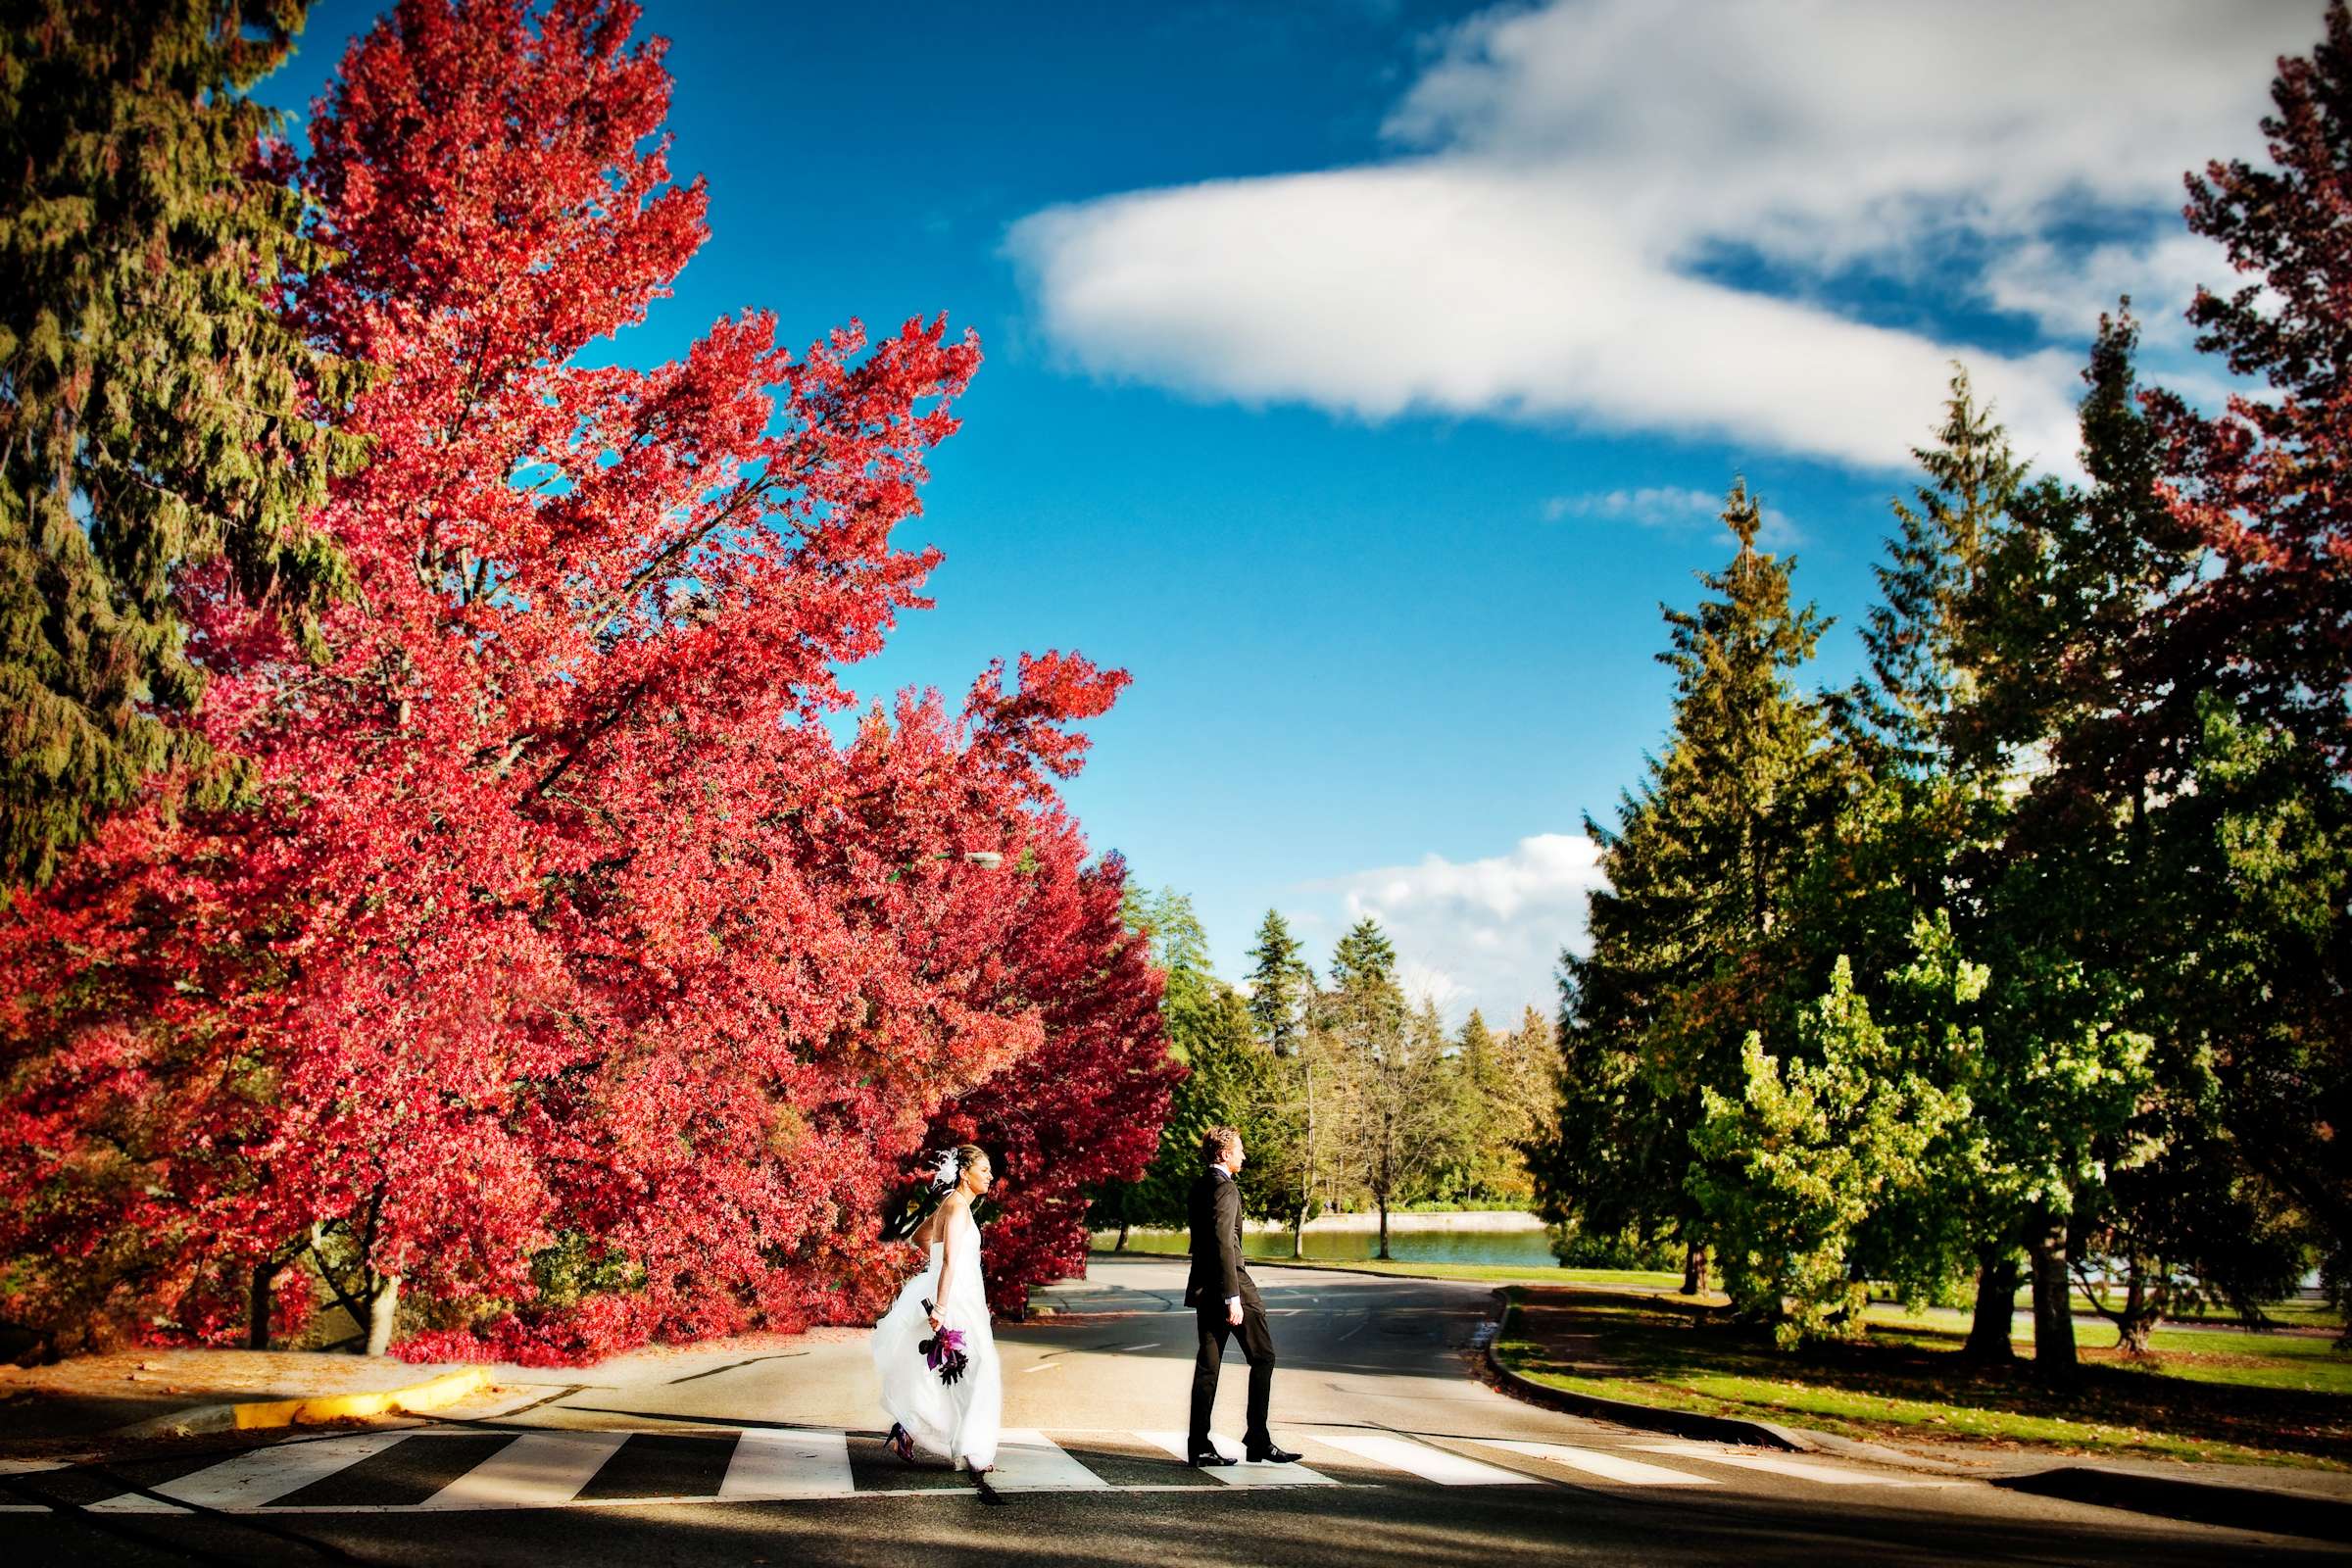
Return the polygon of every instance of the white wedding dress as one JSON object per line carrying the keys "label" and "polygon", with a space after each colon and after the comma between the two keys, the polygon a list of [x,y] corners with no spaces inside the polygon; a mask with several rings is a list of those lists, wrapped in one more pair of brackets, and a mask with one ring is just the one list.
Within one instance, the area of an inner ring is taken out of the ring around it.
{"label": "white wedding dress", "polygon": [[[932,1242],[926,1269],[906,1284],[876,1327],[871,1342],[885,1413],[909,1433],[919,1447],[960,1466],[983,1471],[994,1466],[1002,1426],[1002,1381],[980,1271],[978,1229],[966,1207],[947,1223],[945,1243]],[[961,1332],[968,1367],[954,1384],[945,1384],[917,1347],[931,1336],[924,1301],[934,1300],[943,1258],[952,1258],[950,1298],[938,1306],[942,1328]]]}

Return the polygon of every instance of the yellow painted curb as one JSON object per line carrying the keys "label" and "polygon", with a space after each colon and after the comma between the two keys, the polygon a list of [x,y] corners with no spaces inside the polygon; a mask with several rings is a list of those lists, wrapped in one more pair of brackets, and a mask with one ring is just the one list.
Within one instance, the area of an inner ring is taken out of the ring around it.
{"label": "yellow painted curb", "polygon": [[487,1367],[462,1368],[414,1385],[382,1391],[234,1404],[235,1427],[240,1430],[323,1422],[397,1412],[416,1414],[443,1407],[488,1386],[491,1380]]}

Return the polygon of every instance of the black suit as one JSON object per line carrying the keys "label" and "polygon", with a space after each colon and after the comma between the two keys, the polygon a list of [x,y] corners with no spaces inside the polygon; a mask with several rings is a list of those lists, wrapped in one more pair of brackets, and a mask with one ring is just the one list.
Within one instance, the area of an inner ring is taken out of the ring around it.
{"label": "black suit", "polygon": [[[1273,1447],[1267,1421],[1275,1354],[1259,1293],[1243,1265],[1242,1202],[1234,1179],[1219,1168],[1203,1170],[1190,1194],[1191,1268],[1184,1300],[1198,1312],[1199,1348],[1191,1404],[1189,1444],[1191,1453],[1208,1452],[1210,1417],[1227,1339],[1238,1333],[1250,1370],[1245,1442],[1251,1453]],[[1227,1301],[1239,1297],[1243,1318],[1238,1328],[1229,1321]]]}

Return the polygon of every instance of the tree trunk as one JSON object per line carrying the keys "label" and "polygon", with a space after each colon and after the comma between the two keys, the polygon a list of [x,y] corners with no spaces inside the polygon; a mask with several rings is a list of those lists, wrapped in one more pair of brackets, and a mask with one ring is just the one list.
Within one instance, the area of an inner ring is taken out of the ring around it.
{"label": "tree trunk", "polygon": [[1379,1199],[1380,1221],[1379,1234],[1378,1258],[1382,1260],[1390,1260],[1391,1256],[1389,1243],[1389,1204],[1385,1195]]}
{"label": "tree trunk", "polygon": [[371,1356],[381,1356],[387,1354],[392,1336],[402,1283],[398,1276],[384,1275],[376,1277],[374,1289],[368,1301],[368,1317],[367,1327],[366,1353]]}
{"label": "tree trunk", "polygon": [[2069,1236],[2066,1216],[2038,1208],[2029,1225],[2027,1244],[2031,1255],[2035,1345],[2034,1362],[2037,1373],[2048,1382],[2070,1382],[2078,1369],[2068,1268]]}
{"label": "tree trunk", "polygon": [[273,1299],[271,1284],[280,1265],[273,1256],[254,1265],[249,1283],[249,1314],[247,1348],[266,1351],[270,1347],[271,1310]]}
{"label": "tree trunk", "polygon": [[2138,1356],[2148,1354],[2152,1330],[2163,1316],[2164,1293],[2150,1293],[2147,1288],[2146,1273],[2139,1258],[2133,1257],[2128,1262],[2131,1271],[2127,1299],[2119,1324],[2119,1348],[2129,1354]]}
{"label": "tree trunk", "polygon": [[1117,1238],[1114,1247],[1114,1251],[1122,1252],[1126,1250],[1129,1239],[1130,1222],[1128,1216],[1122,1211]]}
{"label": "tree trunk", "polygon": [[1316,1171],[1315,1149],[1314,1077],[1311,1059],[1302,1062],[1305,1094],[1305,1156],[1301,1171],[1301,1184],[1297,1217],[1293,1228],[1294,1259],[1303,1258],[1302,1230],[1307,1217]]}
{"label": "tree trunk", "polygon": [[1708,1288],[1708,1264],[1705,1244],[1691,1241],[1687,1247],[1684,1277],[1679,1294],[1693,1297],[1704,1294]]}
{"label": "tree trunk", "polygon": [[1969,1335],[1962,1353],[1969,1360],[1985,1363],[2006,1363],[2014,1360],[2013,1328],[2016,1290],[2019,1283],[2019,1263],[2015,1250],[2005,1247],[1982,1250],[1977,1294]]}

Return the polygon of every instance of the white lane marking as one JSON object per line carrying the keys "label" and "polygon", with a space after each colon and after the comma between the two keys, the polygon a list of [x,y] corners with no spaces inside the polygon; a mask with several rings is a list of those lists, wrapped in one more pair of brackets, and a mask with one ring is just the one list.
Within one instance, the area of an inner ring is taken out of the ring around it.
{"label": "white lane marking", "polygon": [[1048,1360],[1020,1369],[1025,1373],[1034,1373],[1042,1371],[1057,1369],[1059,1362]]}
{"label": "white lane marking", "polygon": [[1728,1450],[1700,1443],[1671,1443],[1634,1446],[1642,1450],[1769,1473],[1832,1486],[1872,1486],[1901,1488],[1950,1488],[1966,1484],[1958,1481],[1903,1477],[1834,1467],[1796,1459]]}
{"label": "white lane marking", "polygon": [[1110,1354],[1143,1349],[1159,1348],[1162,1342],[1152,1341],[1115,1346],[1095,1353]]}
{"label": "white lane marking", "polygon": [[112,1513],[175,1513],[189,1510],[174,1504],[213,1509],[257,1508],[334,1474],[399,1443],[410,1435],[405,1432],[387,1432],[283,1443],[251,1450],[149,1489],[153,1494],[128,1493],[88,1505],[89,1511]]}
{"label": "white lane marking", "polygon": [[1011,1429],[1003,1433],[993,1472],[989,1475],[990,1484],[1000,1492],[1032,1491],[1082,1491],[1108,1490],[1108,1484],[1035,1429]]}
{"label": "white lane marking", "polygon": [[1451,1452],[1396,1437],[1368,1434],[1321,1434],[1318,1440],[1380,1464],[1439,1485],[1541,1485],[1538,1478],[1493,1466]]}
{"label": "white lane marking", "polygon": [[[1338,1484],[1330,1477],[1297,1463],[1267,1464],[1246,1461],[1223,1467],[1207,1467],[1205,1472],[1224,1484],[1238,1486],[1326,1486]],[[1135,1431],[1131,1436],[1181,1460],[1189,1458],[1188,1434],[1169,1431]],[[1211,1443],[1221,1453],[1238,1458],[1245,1446],[1225,1434],[1211,1433]]]}
{"label": "white lane marking", "polygon": [[1544,1460],[1632,1486],[1713,1486],[1712,1479],[1626,1458],[1607,1452],[1546,1443],[1510,1440],[1478,1440],[1482,1445]]}
{"label": "white lane marking", "polygon": [[420,1511],[542,1507],[568,1503],[631,1435],[626,1432],[571,1431],[528,1432],[416,1506]]}
{"label": "white lane marking", "polygon": [[742,1431],[717,1495],[722,1500],[827,1495],[853,1490],[846,1433],[838,1431],[746,1429]]}

